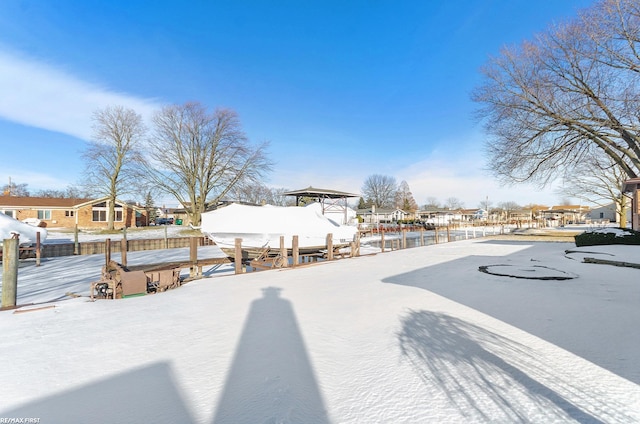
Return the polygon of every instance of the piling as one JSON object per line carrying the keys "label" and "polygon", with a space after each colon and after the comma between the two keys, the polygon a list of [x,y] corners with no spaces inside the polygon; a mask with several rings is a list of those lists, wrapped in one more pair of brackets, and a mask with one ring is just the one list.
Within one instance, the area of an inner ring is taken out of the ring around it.
{"label": "piling", "polygon": [[126,238],[122,238],[120,242],[121,262],[122,265],[126,267],[127,265],[127,242]]}
{"label": "piling", "polygon": [[18,272],[19,250],[19,239],[17,238],[5,239],[3,241],[3,267],[1,308],[11,308],[16,306],[17,298],[17,282]]}
{"label": "piling", "polygon": [[292,239],[292,258],[293,266],[297,266],[299,263],[299,237],[295,234]]}
{"label": "piling", "polygon": [[35,251],[36,257],[36,266],[40,266],[41,262],[41,236],[40,232],[37,232],[36,235],[36,253]]}
{"label": "piling", "polygon": [[332,233],[328,233],[326,238],[327,256],[327,260],[331,261],[332,260],[334,259],[333,254],[333,246]]}
{"label": "piling", "polygon": [[287,250],[285,247],[285,240],[284,236],[280,236],[280,255],[282,259],[283,257],[283,267],[287,267],[288,263],[288,257]]}
{"label": "piling", "polygon": [[235,241],[234,263],[235,265],[235,274],[242,274],[242,239],[240,238],[236,238]]}
{"label": "piling", "polygon": [[108,268],[109,263],[111,260],[111,242],[110,238],[106,238],[108,239],[105,239],[105,266],[107,266]]}
{"label": "piling", "polygon": [[201,274],[200,270],[197,265],[197,257],[198,239],[195,237],[191,237],[189,241],[190,243],[190,264],[191,262],[190,271],[190,277],[195,277]]}

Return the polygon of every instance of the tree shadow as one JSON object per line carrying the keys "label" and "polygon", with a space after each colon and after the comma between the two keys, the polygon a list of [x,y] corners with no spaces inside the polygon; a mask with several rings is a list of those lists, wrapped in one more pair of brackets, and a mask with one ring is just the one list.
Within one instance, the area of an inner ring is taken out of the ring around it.
{"label": "tree shadow", "polygon": [[227,377],[223,391],[218,401],[213,423],[217,424],[226,423],[238,424],[249,423],[326,423],[330,422],[296,318],[291,302],[280,297],[281,288],[270,287],[262,289],[263,297],[253,301]]}
{"label": "tree shadow", "polygon": [[91,383],[76,389],[54,395],[30,402],[20,407],[8,410],[0,410],[0,417],[14,418],[33,417],[47,423],[84,423],[93,422],[105,424],[128,423],[183,423],[188,424],[194,422],[177,387],[169,364],[161,362]]}
{"label": "tree shadow", "polygon": [[[527,347],[465,321],[445,314],[427,311],[411,311],[401,319],[402,328],[397,336],[402,354],[406,357],[427,386],[435,386],[468,421],[485,422],[507,422],[518,423],[574,420],[581,423],[602,423],[601,419],[581,409],[553,389],[539,382],[531,375],[548,373]],[[596,405],[592,403],[588,408],[596,411],[609,422],[626,422],[631,418],[616,410],[615,405]],[[528,373],[499,357],[523,358],[532,373]],[[563,389],[580,398],[578,389],[568,384]],[[582,398],[580,403],[592,401]]]}

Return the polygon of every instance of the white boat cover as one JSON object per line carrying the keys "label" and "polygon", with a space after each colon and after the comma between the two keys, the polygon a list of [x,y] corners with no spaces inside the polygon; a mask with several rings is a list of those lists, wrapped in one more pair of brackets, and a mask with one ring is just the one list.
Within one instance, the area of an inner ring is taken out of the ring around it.
{"label": "white boat cover", "polygon": [[265,247],[278,248],[280,244],[280,236],[285,236],[285,248],[291,248],[293,235],[298,235],[300,248],[324,246],[326,242],[327,234],[332,234],[333,244],[346,244],[353,241],[358,227],[340,225],[325,217],[316,208],[304,207],[254,206],[241,205],[233,203],[227,206],[202,214],[201,231],[221,247],[228,247],[233,246],[236,238],[243,238],[243,247]]}
{"label": "white boat cover", "polygon": [[0,245],[3,240],[12,238],[14,233],[20,234],[19,235],[20,244],[36,243],[36,235],[39,231],[41,243],[47,238],[47,233],[46,229],[30,225],[17,220],[5,214],[0,213]]}

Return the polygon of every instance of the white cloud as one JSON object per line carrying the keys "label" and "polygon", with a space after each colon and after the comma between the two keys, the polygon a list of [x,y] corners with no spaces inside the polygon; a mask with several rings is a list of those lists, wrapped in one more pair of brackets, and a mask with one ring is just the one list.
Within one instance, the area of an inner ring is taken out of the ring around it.
{"label": "white cloud", "polygon": [[436,197],[441,203],[450,198],[455,197],[462,201],[467,208],[474,208],[484,203],[487,198],[494,206],[501,202],[515,202],[521,205],[533,203],[551,205],[560,203],[560,198],[555,194],[553,186],[543,189],[530,184],[522,184],[506,187],[502,186],[492,177],[483,170],[484,162],[483,158],[472,154],[467,156],[453,156],[444,161],[440,158],[435,157],[413,164],[398,172],[398,181],[406,180],[418,204],[423,204],[428,197]]}
{"label": "white cloud", "polygon": [[154,100],[138,98],[127,94],[114,92],[98,85],[85,82],[69,73],[48,64],[5,51],[0,51],[0,92],[2,96],[0,103],[0,118],[26,125],[66,134],[86,140],[91,138],[91,115],[96,110],[108,106],[119,105],[134,109],[147,119],[159,106]]}

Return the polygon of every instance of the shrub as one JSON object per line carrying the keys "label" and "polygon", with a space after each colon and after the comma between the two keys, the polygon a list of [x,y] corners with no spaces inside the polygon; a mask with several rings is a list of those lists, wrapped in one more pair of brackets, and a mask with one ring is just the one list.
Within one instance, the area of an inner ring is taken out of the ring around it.
{"label": "shrub", "polygon": [[616,228],[604,228],[584,232],[575,236],[575,240],[576,246],[610,245],[614,244],[635,245],[640,245],[640,232],[628,229]]}

